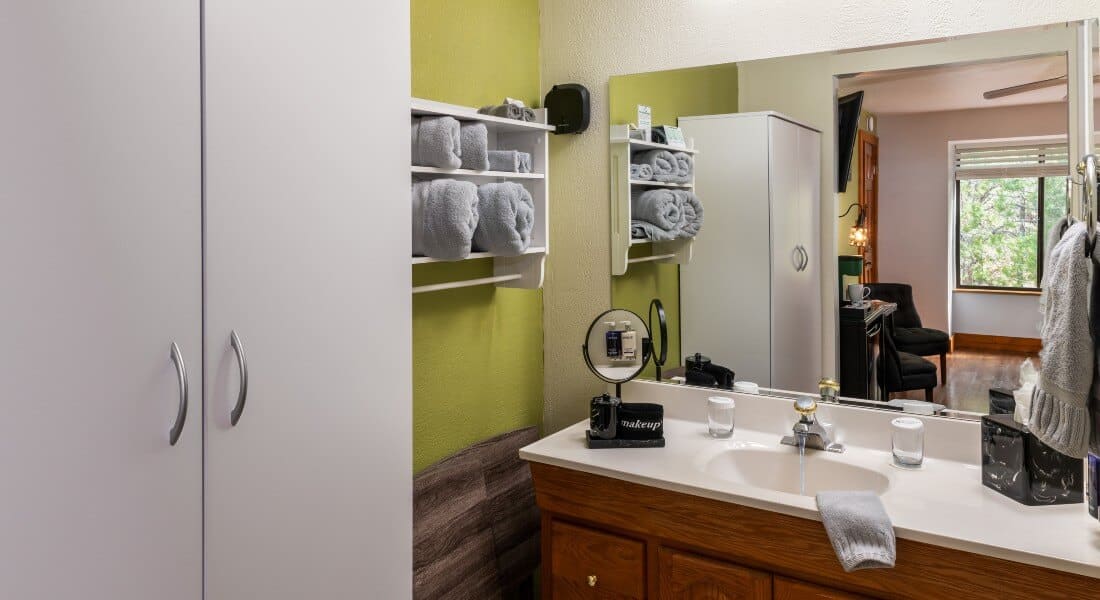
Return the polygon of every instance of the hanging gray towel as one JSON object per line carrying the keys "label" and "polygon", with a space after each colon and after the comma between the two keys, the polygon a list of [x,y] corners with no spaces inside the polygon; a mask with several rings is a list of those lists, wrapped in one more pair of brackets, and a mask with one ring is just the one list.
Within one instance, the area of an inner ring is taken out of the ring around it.
{"label": "hanging gray towel", "polygon": [[460,123],[452,117],[411,117],[411,161],[413,165],[453,169],[460,168],[461,162]]}
{"label": "hanging gray towel", "polygon": [[1033,391],[1029,427],[1040,440],[1063,454],[1082,459],[1087,453],[1092,424],[1087,405],[1096,361],[1095,349],[1089,325],[1090,260],[1085,254],[1087,226],[1078,222],[1071,225],[1052,249],[1044,279],[1045,302],[1042,329],[1041,369],[1039,383]]}
{"label": "hanging gray towel", "polygon": [[482,106],[478,111],[479,113],[499,117],[532,122],[535,120],[535,113],[533,109],[508,103],[503,104]]}
{"label": "hanging gray towel", "polygon": [[680,237],[693,237],[697,235],[702,227],[703,219],[703,207],[697,196],[693,192],[685,190],[673,190],[674,194],[681,203],[681,209],[684,215],[684,224],[680,230]]}
{"label": "hanging gray towel", "polygon": [[504,172],[531,173],[531,157],[530,153],[511,150],[490,150],[488,154],[489,170]]}
{"label": "hanging gray towel", "polygon": [[665,150],[659,150],[655,149],[634,153],[631,158],[632,164],[647,164],[652,170],[652,179],[661,182],[676,182],[678,177],[678,169],[676,160],[673,154]]}
{"label": "hanging gray towel", "polygon": [[449,179],[436,179],[413,182],[412,187],[412,255],[425,256],[443,260],[460,260],[469,256],[474,233],[479,221],[477,187],[472,182]]}
{"label": "hanging gray towel", "polygon": [[693,166],[694,160],[692,155],[684,152],[674,152],[673,156],[675,160],[676,173],[676,177],[675,181],[679,183],[690,183],[693,173]]}
{"label": "hanging gray towel", "polygon": [[644,221],[654,225],[676,237],[685,223],[681,200],[669,189],[652,189],[632,196],[632,220]]}
{"label": "hanging gray towel", "polygon": [[874,493],[867,491],[833,491],[817,493],[816,500],[822,522],[839,561],[846,572],[871,568],[893,568],[896,557],[896,541],[892,523],[880,500]]}
{"label": "hanging gray towel", "polygon": [[630,164],[630,179],[637,180],[645,181],[652,180],[653,176],[653,170],[651,165],[642,163],[644,164]]}
{"label": "hanging gray towel", "polygon": [[478,187],[477,192],[480,218],[473,236],[474,247],[480,251],[485,251],[504,256],[512,256],[521,254],[529,248],[534,221],[534,205],[531,195],[521,184],[511,182],[485,184]]}
{"label": "hanging gray towel", "polygon": [[488,133],[487,126],[480,122],[462,122],[460,128],[461,150],[461,168],[475,170],[489,170],[488,149]]}

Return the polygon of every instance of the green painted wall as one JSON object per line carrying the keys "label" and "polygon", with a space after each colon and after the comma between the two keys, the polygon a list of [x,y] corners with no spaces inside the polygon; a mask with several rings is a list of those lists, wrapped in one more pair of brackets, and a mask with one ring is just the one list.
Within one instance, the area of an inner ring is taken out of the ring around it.
{"label": "green painted wall", "polygon": [[[653,125],[675,125],[679,116],[733,113],[738,111],[738,80],[736,63],[722,65],[611,77],[609,85],[610,124],[636,123],[636,108],[638,104],[651,106]],[[646,319],[651,298],[660,298],[668,316],[670,340],[667,367],[678,366],[683,361],[680,337],[679,266],[642,263],[629,266],[626,275],[612,278],[611,294],[613,306],[632,310]],[[648,247],[631,248],[631,256],[649,253]],[[643,375],[653,377],[655,367],[650,363]],[[700,197],[705,207],[707,199]],[[708,224],[704,221],[704,236]]]}
{"label": "green painted wall", "polygon": [[[482,286],[413,296],[414,472],[475,442],[512,429],[541,423],[543,407],[542,291],[500,289],[490,286]],[[412,96],[470,106],[498,103],[508,95],[537,107],[540,90],[539,61],[539,0],[411,0]],[[452,264],[417,265],[413,269],[413,285],[493,275],[491,259]]]}

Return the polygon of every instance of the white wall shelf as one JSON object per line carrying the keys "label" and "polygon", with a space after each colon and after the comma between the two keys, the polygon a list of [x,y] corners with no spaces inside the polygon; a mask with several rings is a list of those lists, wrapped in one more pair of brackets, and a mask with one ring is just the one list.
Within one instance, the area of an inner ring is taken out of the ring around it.
{"label": "white wall shelf", "polygon": [[[625,274],[630,264],[653,262],[661,264],[687,264],[691,261],[694,238],[687,238],[657,242],[644,239],[631,239],[631,198],[633,193],[642,193],[645,189],[659,187],[683,189],[692,189],[694,185],[694,172],[691,182],[682,184],[630,179],[631,154],[636,152],[657,149],[695,154],[693,140],[687,140],[687,148],[677,148],[669,145],[630,139],[628,125],[612,125],[610,139],[611,264],[611,273],[617,276]],[[652,248],[650,256],[629,256],[631,246],[647,245]]]}
{"label": "white wall shelf", "polygon": [[489,252],[473,252],[466,258],[459,261],[447,261],[421,256],[411,256],[411,265],[431,264],[486,259],[493,261],[493,276],[415,286],[412,293],[423,293],[481,285],[528,289],[542,288],[546,257],[549,251],[548,135],[555,127],[546,124],[547,118],[545,109],[535,109],[536,121],[528,122],[480,114],[473,108],[416,98],[411,98],[411,116],[450,116],[462,121],[476,121],[486,123],[489,134],[488,146],[490,150],[514,150],[531,153],[532,173],[435,168],[427,166],[411,165],[410,176],[414,179],[437,178],[450,178],[480,181],[514,181],[524,186],[531,194],[535,209],[535,220],[530,246],[523,254],[516,256],[499,256]]}

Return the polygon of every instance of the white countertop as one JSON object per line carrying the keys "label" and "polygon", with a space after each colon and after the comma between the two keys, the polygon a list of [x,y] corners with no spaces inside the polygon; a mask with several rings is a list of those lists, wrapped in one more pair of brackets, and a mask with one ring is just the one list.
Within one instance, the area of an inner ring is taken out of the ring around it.
{"label": "white countertop", "polygon": [[[876,470],[890,478],[890,487],[880,496],[899,537],[1093,577],[1100,578],[1100,523],[1089,517],[1085,505],[1024,506],[982,485],[980,467],[971,462],[926,457],[923,469],[909,472],[890,466],[890,451],[850,445],[846,453],[820,457]],[[586,420],[521,449],[520,456],[526,460],[554,465],[631,482],[820,521],[814,498],[731,482],[705,473],[703,467],[709,459],[724,450],[747,445],[778,447],[781,434],[748,430],[739,423],[733,439],[715,440],[706,435],[705,423],[669,417],[666,407],[665,430],[666,448],[588,450],[585,444]]]}

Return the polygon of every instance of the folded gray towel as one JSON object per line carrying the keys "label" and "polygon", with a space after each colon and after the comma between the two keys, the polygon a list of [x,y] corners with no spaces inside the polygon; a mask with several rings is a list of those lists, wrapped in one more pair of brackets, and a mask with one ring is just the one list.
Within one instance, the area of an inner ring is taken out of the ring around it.
{"label": "folded gray towel", "polygon": [[461,151],[461,168],[475,170],[489,170],[488,151],[488,130],[484,122],[462,122],[460,129]]}
{"label": "folded gray towel", "polygon": [[675,160],[676,172],[676,177],[675,181],[679,183],[688,183],[691,181],[693,172],[693,156],[684,152],[674,152],[673,156]]}
{"label": "folded gray towel", "polygon": [[1059,452],[1075,458],[1083,458],[1087,453],[1092,425],[1087,405],[1096,357],[1089,321],[1090,259],[1084,255],[1088,227],[1079,221],[1069,227],[1051,252],[1043,279],[1045,298],[1042,332],[1041,366],[1039,382],[1032,393],[1029,429],[1043,442]]}
{"label": "folded gray towel", "polygon": [[483,106],[477,111],[480,113],[500,117],[531,122],[535,121],[535,114],[534,110],[530,108],[517,106],[509,103]]}
{"label": "folded gray towel", "polygon": [[645,221],[671,233],[674,237],[678,236],[684,224],[684,216],[681,200],[669,189],[652,189],[639,193],[635,193],[632,197],[632,220]]}
{"label": "folded gray towel", "polygon": [[656,149],[634,153],[631,158],[632,164],[645,164],[650,166],[652,170],[652,179],[661,182],[674,182],[678,181],[678,168],[676,160],[674,156],[671,152],[664,150],[657,150]]}
{"label": "folded gray towel", "polygon": [[511,150],[490,150],[488,154],[489,170],[504,172],[531,173],[531,157],[530,153]]}
{"label": "folded gray towel", "polygon": [[412,207],[412,254],[447,260],[461,260],[469,255],[475,230],[478,224],[478,195],[476,185],[471,182],[448,179],[435,179],[413,182],[411,191]]}
{"label": "folded gray towel", "polygon": [[653,170],[651,165],[642,163],[644,164],[630,164],[630,179],[637,180],[647,181],[653,179]]}
{"label": "folded gray towel", "polygon": [[413,165],[455,169],[460,167],[462,163],[461,159],[460,124],[454,117],[444,116],[442,117],[413,117],[411,123],[411,160]]}
{"label": "folded gray towel", "polygon": [[703,219],[703,208],[698,198],[693,192],[685,190],[673,190],[674,194],[681,203],[681,209],[684,214],[684,224],[680,231],[680,237],[693,237],[697,235],[702,227]]}
{"label": "folded gray towel", "polygon": [[829,491],[817,493],[816,500],[823,524],[839,561],[846,572],[870,568],[893,568],[896,557],[896,542],[892,523],[879,498],[871,491]]}
{"label": "folded gray towel", "polygon": [[670,241],[678,238],[678,233],[674,231],[670,231],[663,229],[658,226],[643,220],[631,220],[631,237],[638,239],[647,239],[653,241]]}
{"label": "folded gray towel", "polygon": [[513,182],[483,184],[477,188],[479,204],[478,210],[480,218],[473,236],[474,247],[480,251],[486,251],[505,256],[521,255],[529,246],[535,215],[533,200],[529,192],[520,184]]}

